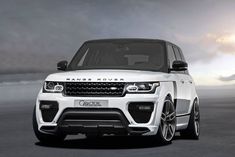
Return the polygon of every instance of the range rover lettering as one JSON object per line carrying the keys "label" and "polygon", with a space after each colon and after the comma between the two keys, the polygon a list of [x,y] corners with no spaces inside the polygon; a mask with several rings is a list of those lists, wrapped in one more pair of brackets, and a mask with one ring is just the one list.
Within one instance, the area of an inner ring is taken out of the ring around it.
{"label": "range rover lettering", "polygon": [[85,134],[87,138],[111,135],[136,136],[153,136],[158,142],[167,143],[171,143],[176,131],[181,133],[179,135],[192,139],[199,139],[199,133],[200,116],[199,109],[199,99],[196,92],[194,82],[188,71],[187,64],[180,48],[174,44],[167,41],[154,39],[102,39],[96,40],[86,41],[80,48],[70,62],[62,61],[57,64],[57,69],[62,72],[51,74],[46,78],[43,86],[38,95],[33,115],[33,127],[37,138],[42,142],[47,143],[63,141],[67,135],[76,134]]}

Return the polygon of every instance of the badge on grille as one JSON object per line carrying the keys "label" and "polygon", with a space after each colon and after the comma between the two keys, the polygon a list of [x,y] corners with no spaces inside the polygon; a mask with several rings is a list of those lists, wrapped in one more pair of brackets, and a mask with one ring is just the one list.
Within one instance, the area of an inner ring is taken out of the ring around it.
{"label": "badge on grille", "polygon": [[117,90],[117,87],[110,87],[111,90]]}

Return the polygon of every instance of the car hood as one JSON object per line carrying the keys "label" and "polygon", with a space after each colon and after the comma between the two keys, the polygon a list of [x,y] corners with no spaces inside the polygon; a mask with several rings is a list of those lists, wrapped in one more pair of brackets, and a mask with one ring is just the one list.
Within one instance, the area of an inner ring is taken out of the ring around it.
{"label": "car hood", "polygon": [[169,74],[161,72],[144,71],[136,70],[75,70],[77,71],[72,71],[56,73],[49,75],[46,79],[46,81],[50,81],[73,82],[137,82],[156,81],[167,81],[169,78]]}

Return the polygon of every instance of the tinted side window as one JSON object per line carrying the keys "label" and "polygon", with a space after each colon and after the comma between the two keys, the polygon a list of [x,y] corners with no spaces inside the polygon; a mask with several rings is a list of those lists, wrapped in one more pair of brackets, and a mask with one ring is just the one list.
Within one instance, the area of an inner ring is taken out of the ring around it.
{"label": "tinted side window", "polygon": [[[176,60],[178,60],[185,61],[184,56],[182,54],[181,50],[175,46],[173,46],[174,54],[175,52]],[[176,73],[187,74],[188,74],[188,70],[184,71],[179,71]]]}
{"label": "tinted side window", "polygon": [[180,52],[182,60],[182,61],[186,62],[185,58],[180,48],[178,48]]}
{"label": "tinted side window", "polygon": [[[186,61],[182,52],[180,48],[178,48],[179,52],[180,52],[181,60],[185,62],[186,62]],[[189,74],[188,70],[185,70],[184,72],[185,74]]]}
{"label": "tinted side window", "polygon": [[169,65],[170,63],[170,68],[172,68],[172,65],[173,63],[176,59],[173,49],[171,45],[167,45],[168,59]]}
{"label": "tinted side window", "polygon": [[181,57],[180,53],[177,47],[174,46],[173,48],[175,53],[176,59],[177,60],[182,60]]}

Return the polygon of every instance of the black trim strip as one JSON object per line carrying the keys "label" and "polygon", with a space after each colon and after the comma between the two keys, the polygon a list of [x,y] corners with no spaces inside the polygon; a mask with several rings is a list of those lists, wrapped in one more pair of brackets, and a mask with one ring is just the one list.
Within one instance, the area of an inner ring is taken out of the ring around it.
{"label": "black trim strip", "polygon": [[185,114],[176,115],[176,117],[190,116],[189,115],[191,114],[189,113]]}

